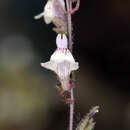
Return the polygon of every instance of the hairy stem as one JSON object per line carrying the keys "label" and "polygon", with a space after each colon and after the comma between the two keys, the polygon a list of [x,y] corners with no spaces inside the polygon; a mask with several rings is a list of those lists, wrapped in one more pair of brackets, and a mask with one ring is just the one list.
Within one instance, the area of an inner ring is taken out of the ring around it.
{"label": "hairy stem", "polygon": [[69,48],[72,54],[72,24],[71,15],[70,11],[72,10],[72,4],[71,0],[66,0],[67,12],[68,25],[67,30],[68,28],[68,34],[69,44]]}
{"label": "hairy stem", "polygon": [[[68,40],[69,44],[69,49],[71,52],[72,54],[72,26],[71,15],[70,10],[72,10],[72,4],[71,0],[66,0],[67,12],[68,26],[68,36],[69,42]],[[74,109],[74,97],[73,88],[71,88],[71,96],[72,104],[70,104],[70,109],[69,124],[69,130],[73,130],[73,123]]]}
{"label": "hairy stem", "polygon": [[73,130],[73,123],[74,109],[74,100],[73,87],[71,90],[71,96],[72,104],[70,104],[70,117],[69,126],[69,130]]}

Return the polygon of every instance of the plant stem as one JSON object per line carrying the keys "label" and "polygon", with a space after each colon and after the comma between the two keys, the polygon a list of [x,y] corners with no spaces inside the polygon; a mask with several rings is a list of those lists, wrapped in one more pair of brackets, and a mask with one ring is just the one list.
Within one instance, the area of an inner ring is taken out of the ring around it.
{"label": "plant stem", "polygon": [[[68,26],[68,37],[69,41],[68,39],[69,45],[69,49],[71,52],[72,54],[72,24],[71,17],[71,13],[69,13],[71,9],[72,11],[72,4],[71,0],[66,0],[67,12]],[[71,95],[72,104],[70,104],[70,109],[69,124],[69,130],[73,130],[73,123],[74,109],[74,99],[73,86],[71,89],[71,93],[70,91]]]}
{"label": "plant stem", "polygon": [[71,96],[72,104],[70,104],[70,115],[69,126],[69,130],[73,130],[73,123],[74,109],[74,100],[73,87],[71,90]]}
{"label": "plant stem", "polygon": [[67,26],[68,30],[68,36],[69,42],[68,40],[69,44],[69,49],[71,52],[72,54],[72,24],[71,15],[70,11],[72,10],[72,4],[71,0],[66,0],[67,10],[67,14],[68,24],[68,28]]}

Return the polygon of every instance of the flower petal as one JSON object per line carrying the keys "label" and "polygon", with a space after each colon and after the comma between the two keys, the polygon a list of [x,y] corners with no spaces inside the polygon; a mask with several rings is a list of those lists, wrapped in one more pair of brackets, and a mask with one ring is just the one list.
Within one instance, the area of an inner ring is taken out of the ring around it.
{"label": "flower petal", "polygon": [[73,63],[72,63],[70,67],[71,68],[71,72],[72,71],[78,70],[79,66],[79,63],[77,62]]}
{"label": "flower petal", "polygon": [[58,34],[56,38],[56,42],[57,48],[67,48],[68,44],[67,38],[65,34],[61,35],[63,34]]}
{"label": "flower petal", "polygon": [[62,79],[64,79],[69,76],[71,72],[70,67],[70,63],[67,61],[62,62],[57,64],[57,68],[56,72],[58,76]]}
{"label": "flower petal", "polygon": [[53,61],[58,63],[61,62],[65,61],[65,60],[71,63],[75,63],[75,61],[72,55],[68,49],[57,49],[52,55],[50,59],[50,61]]}
{"label": "flower petal", "polygon": [[64,0],[58,0],[60,3],[63,9],[65,10],[65,4]]}
{"label": "flower petal", "polygon": [[47,69],[51,70],[55,72],[57,67],[57,64],[56,63],[52,61],[47,61],[49,62],[41,63],[41,66]]}
{"label": "flower petal", "polygon": [[40,13],[40,14],[35,16],[34,19],[39,19],[44,16],[44,12]]}

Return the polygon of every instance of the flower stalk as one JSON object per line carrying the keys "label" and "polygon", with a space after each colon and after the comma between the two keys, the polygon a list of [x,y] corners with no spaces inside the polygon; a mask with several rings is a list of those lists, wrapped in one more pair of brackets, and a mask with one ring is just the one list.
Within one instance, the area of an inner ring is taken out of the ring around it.
{"label": "flower stalk", "polygon": [[[68,27],[67,25],[68,36],[69,46],[68,44],[69,48],[69,49],[71,52],[72,54],[72,48],[73,50],[72,45],[72,23],[70,10],[72,10],[72,4],[71,0],[66,0],[67,12],[67,18],[68,24],[67,22]],[[70,96],[71,98],[72,103],[70,105],[70,112],[69,115],[70,113],[69,118],[69,130],[73,130],[73,126],[74,112],[74,91],[73,93],[74,89],[73,91],[73,86],[72,86],[70,94],[72,95]]]}
{"label": "flower stalk", "polygon": [[69,41],[68,39],[69,43],[69,49],[71,52],[72,54],[72,24],[71,15],[70,11],[72,10],[72,4],[71,0],[66,0],[67,14],[67,26],[68,24],[67,29],[68,33],[68,37]]}

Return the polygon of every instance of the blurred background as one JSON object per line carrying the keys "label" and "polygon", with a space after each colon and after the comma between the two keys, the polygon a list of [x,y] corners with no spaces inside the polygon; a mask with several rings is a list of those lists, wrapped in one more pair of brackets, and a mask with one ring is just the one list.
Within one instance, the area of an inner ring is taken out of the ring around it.
{"label": "blurred background", "polygon": [[[56,48],[55,41],[56,34],[52,30],[53,25],[46,25],[42,19],[38,20],[34,20],[33,17],[41,12],[47,0],[0,0],[0,130],[66,130],[68,127],[68,123],[69,107],[61,100],[55,87],[56,83],[56,76],[52,72],[40,67],[40,63],[48,61],[51,55]],[[96,124],[95,130],[130,130],[130,71],[129,67],[130,61],[130,1],[126,0],[81,0],[80,10],[73,16],[74,38],[74,58],[80,63],[80,68],[76,74],[75,103],[75,116],[74,127],[78,123],[83,116],[87,113],[92,106],[99,105],[100,107],[100,112],[95,116]]]}

